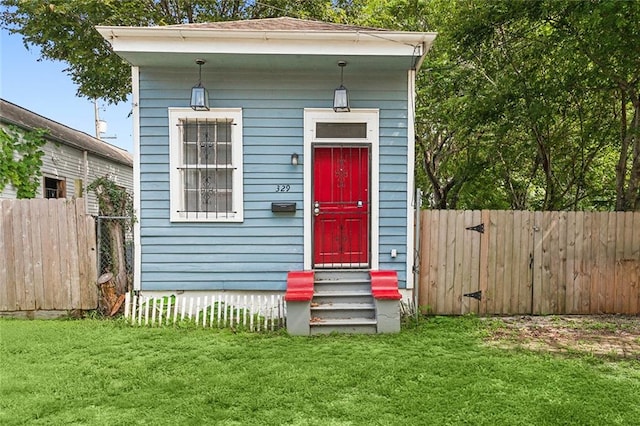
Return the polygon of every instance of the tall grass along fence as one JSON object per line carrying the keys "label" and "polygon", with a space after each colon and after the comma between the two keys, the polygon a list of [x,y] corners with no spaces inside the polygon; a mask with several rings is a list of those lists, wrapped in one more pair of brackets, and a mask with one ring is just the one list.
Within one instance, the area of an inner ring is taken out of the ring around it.
{"label": "tall grass along fence", "polygon": [[7,312],[45,310],[88,310],[97,308],[95,223],[93,218],[85,214],[84,200],[46,199],[16,200],[4,199],[0,201],[0,311]]}
{"label": "tall grass along fence", "polygon": [[279,329],[285,327],[286,311],[286,303],[281,295],[222,294],[199,296],[173,296],[158,297],[144,296],[128,292],[125,299],[124,316],[133,325],[158,326],[174,325],[189,322],[197,326],[217,328],[233,328],[251,331],[265,331]]}
{"label": "tall grass along fence", "polygon": [[512,315],[517,314],[640,314],[640,212],[561,212],[425,210],[421,212],[420,243],[419,304],[423,310],[437,314],[463,314],[467,313]]}

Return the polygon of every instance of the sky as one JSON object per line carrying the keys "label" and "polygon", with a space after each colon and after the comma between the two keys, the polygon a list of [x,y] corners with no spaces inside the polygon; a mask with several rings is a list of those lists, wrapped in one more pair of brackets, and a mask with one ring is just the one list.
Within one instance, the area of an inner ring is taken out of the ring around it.
{"label": "sky", "polygon": [[[77,87],[63,70],[67,65],[62,62],[45,60],[39,61],[39,48],[31,47],[29,51],[23,45],[21,36],[17,34],[10,34],[3,28],[0,32],[0,98],[52,120],[95,137],[95,113],[93,100],[76,96]],[[101,135],[104,142],[126,149],[133,154],[132,125],[132,118],[127,116],[131,113],[131,100],[114,105],[99,102],[99,118],[107,123],[107,132]]]}

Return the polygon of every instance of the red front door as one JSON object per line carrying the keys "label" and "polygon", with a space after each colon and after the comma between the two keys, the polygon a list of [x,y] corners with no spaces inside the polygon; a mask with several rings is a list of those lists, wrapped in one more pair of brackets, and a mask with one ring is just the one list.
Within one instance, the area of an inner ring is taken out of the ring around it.
{"label": "red front door", "polygon": [[370,208],[369,197],[369,147],[337,146],[339,147],[314,147],[313,152],[313,259],[314,267],[341,268],[356,268],[369,266],[369,212]]}

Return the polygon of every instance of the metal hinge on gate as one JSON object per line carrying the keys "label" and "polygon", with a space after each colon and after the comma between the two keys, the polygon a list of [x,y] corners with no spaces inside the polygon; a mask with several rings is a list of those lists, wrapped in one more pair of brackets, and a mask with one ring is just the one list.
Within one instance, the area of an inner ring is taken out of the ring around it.
{"label": "metal hinge on gate", "polygon": [[480,233],[484,233],[484,223],[481,223],[481,224],[465,228],[466,230],[470,230],[475,231]]}
{"label": "metal hinge on gate", "polygon": [[481,301],[482,297],[482,290],[470,293],[464,294],[463,295],[464,297],[468,297],[476,299],[479,301]]}

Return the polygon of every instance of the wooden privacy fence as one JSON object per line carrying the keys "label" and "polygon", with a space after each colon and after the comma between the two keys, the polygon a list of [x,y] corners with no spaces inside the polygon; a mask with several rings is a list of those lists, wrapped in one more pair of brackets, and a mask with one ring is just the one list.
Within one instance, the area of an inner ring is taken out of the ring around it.
{"label": "wooden privacy fence", "polygon": [[94,218],[85,214],[84,200],[46,199],[16,200],[0,199],[0,311],[12,311],[96,309],[97,305],[96,270],[96,244]]}
{"label": "wooden privacy fence", "polygon": [[598,314],[640,314],[640,212],[553,212],[424,210],[420,213],[420,248],[419,304],[423,310],[436,314]]}

